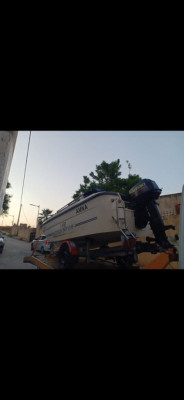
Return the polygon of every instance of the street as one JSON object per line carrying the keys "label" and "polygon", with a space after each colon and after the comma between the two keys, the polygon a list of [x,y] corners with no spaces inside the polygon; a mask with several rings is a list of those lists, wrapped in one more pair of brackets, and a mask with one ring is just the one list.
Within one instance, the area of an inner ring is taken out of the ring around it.
{"label": "street", "polygon": [[31,269],[37,269],[37,267],[29,263],[24,263],[23,260],[25,256],[27,256],[31,255],[31,244],[18,239],[12,238],[9,237],[5,235],[4,238],[5,244],[3,252],[0,255],[0,269],[26,269],[24,270]]}

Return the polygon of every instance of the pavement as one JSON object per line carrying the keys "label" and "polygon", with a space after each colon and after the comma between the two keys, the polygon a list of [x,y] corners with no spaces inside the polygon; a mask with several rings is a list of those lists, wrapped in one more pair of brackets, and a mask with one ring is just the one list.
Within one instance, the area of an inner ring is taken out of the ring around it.
{"label": "pavement", "polygon": [[24,270],[33,269],[37,269],[37,267],[36,266],[31,264],[32,263],[24,263],[24,260],[23,262],[25,256],[31,255],[31,244],[17,238],[9,237],[5,235],[4,238],[5,244],[3,252],[0,255],[0,269],[26,269]]}

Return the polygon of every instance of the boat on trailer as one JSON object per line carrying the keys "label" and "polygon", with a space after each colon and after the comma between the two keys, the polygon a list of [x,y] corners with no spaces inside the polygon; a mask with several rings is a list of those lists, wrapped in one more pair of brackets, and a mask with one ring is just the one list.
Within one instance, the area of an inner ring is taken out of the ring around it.
{"label": "boat on trailer", "polygon": [[[130,189],[128,196],[117,192],[111,192],[98,189],[94,189],[85,193],[75,200],[58,210],[55,214],[42,224],[42,229],[47,238],[58,249],[57,252],[64,267],[67,265],[73,266],[76,262],[78,256],[86,256],[87,262],[92,258],[96,259],[101,256],[107,259],[115,258],[119,265],[128,267],[137,261],[137,254],[144,252],[159,252],[172,247],[167,238],[164,230],[174,228],[173,226],[165,226],[158,209],[156,200],[157,200],[161,192],[156,183],[149,179],[144,179]],[[146,238],[146,243],[138,240],[142,238]],[[151,233],[152,237],[148,237]],[[115,242],[119,242],[118,246]]]}
{"label": "boat on trailer", "polygon": [[145,236],[151,233],[150,227],[148,226],[143,229],[137,229],[135,225],[134,211],[128,208],[126,203],[118,192],[98,191],[94,191],[93,193],[82,196],[76,200],[71,202],[59,210],[43,224],[42,229],[49,240],[55,243],[70,239],[74,240],[79,245],[85,244],[87,240],[90,240],[91,246],[95,247],[110,243],[121,241],[121,235],[133,233],[137,238]]}

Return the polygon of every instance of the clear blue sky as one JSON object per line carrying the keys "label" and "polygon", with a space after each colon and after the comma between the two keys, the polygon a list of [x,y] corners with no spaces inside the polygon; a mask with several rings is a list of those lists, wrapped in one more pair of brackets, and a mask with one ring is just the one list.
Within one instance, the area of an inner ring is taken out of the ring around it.
{"label": "clear blue sky", "polygon": [[[23,207],[20,222],[35,226],[38,208],[28,205],[32,203],[40,206],[40,210],[47,207],[54,212],[72,200],[72,195],[79,187],[83,180],[83,175],[89,175],[90,172],[95,170],[96,165],[104,161],[109,162],[120,159],[122,167],[122,177],[128,177],[127,159],[132,164],[131,174],[138,174],[143,178],[149,178],[156,181],[159,187],[163,188],[162,195],[181,192],[184,181],[184,132],[151,131],[145,132],[106,131],[66,132],[61,131],[51,132],[46,131],[42,132],[32,131],[23,198]],[[9,214],[14,216],[14,221],[17,222],[27,149],[29,132],[25,131],[19,131],[9,177],[12,188],[7,191],[12,197]],[[3,224],[7,225],[12,223],[12,217],[5,217]]]}

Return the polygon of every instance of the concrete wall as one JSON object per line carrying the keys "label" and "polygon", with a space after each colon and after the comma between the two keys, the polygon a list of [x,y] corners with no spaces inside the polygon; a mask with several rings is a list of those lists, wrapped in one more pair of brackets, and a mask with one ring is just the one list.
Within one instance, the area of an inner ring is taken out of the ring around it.
{"label": "concrete wall", "polygon": [[165,217],[171,215],[177,215],[179,212],[179,206],[181,202],[181,193],[175,193],[177,194],[173,194],[161,196],[160,197],[158,200],[158,207],[162,217]]}
{"label": "concrete wall", "polygon": [[0,215],[2,212],[2,207],[4,199],[5,192],[11,165],[12,160],[15,146],[17,137],[18,131],[0,131]]}
{"label": "concrete wall", "polygon": [[[12,236],[15,236],[19,238],[28,242],[30,241],[30,237],[31,233],[33,233],[35,234],[35,238],[37,238],[43,233],[39,226],[36,230],[36,228],[32,228],[26,224],[23,224],[21,223],[17,230],[17,224],[15,224],[11,227],[7,227],[9,228],[8,231]],[[5,231],[5,227],[1,227],[0,226],[0,230],[2,228],[2,230],[4,229]],[[18,235],[17,233],[18,230]]]}
{"label": "concrete wall", "polygon": [[11,233],[12,226],[0,226],[0,232],[4,232]]}
{"label": "concrete wall", "polygon": [[[30,234],[36,232],[36,229],[34,228],[32,228],[26,224],[20,224],[19,228],[18,229],[18,236],[19,238],[28,242],[30,241]],[[16,236],[17,236],[17,226],[18,225],[14,224],[11,229],[11,235]]]}

